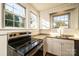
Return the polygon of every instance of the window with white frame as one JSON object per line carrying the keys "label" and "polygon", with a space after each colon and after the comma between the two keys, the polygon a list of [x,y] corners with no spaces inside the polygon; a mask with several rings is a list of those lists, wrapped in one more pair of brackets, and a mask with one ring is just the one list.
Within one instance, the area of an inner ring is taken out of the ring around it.
{"label": "window with white frame", "polygon": [[36,15],[32,12],[30,12],[30,16],[29,25],[30,29],[38,29],[38,22],[37,15]]}
{"label": "window with white frame", "polygon": [[52,22],[53,28],[58,28],[62,26],[65,28],[68,28],[69,26],[69,14],[62,14],[64,15],[53,16],[52,18]]}
{"label": "window with white frame", "polygon": [[7,27],[20,27],[24,28],[24,23],[25,25],[24,21],[25,23],[25,13],[26,11],[24,7],[19,4],[15,3],[5,3],[4,6],[4,26]]}

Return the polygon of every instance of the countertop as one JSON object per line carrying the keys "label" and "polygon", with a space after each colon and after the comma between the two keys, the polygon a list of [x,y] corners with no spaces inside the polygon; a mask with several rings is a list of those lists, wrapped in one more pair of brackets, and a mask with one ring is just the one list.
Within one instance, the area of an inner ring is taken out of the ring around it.
{"label": "countertop", "polygon": [[33,38],[40,39],[51,38],[63,39],[66,40],[64,39],[69,40],[79,40],[79,38],[75,37],[61,37],[57,36],[59,37],[55,37],[48,35],[43,35],[45,34],[41,35],[43,34],[39,35],[41,34],[33,36],[31,37]]}
{"label": "countertop", "polygon": [[33,36],[32,37],[32,38],[39,39],[43,39],[47,38],[47,35],[35,35]]}
{"label": "countertop", "polygon": [[48,38],[54,38],[61,39],[72,40],[79,40],[79,38],[75,37],[58,37],[48,36]]}

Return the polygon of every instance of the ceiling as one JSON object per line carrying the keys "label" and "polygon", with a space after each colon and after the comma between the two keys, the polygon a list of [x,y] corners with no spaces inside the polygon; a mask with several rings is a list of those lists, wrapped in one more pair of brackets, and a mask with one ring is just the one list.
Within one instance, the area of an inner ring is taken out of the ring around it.
{"label": "ceiling", "polygon": [[31,3],[31,5],[39,11],[43,11],[57,6],[63,3]]}

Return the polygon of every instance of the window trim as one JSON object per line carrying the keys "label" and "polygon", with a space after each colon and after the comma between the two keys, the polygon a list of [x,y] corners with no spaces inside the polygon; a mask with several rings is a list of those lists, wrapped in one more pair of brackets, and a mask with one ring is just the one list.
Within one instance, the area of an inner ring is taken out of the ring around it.
{"label": "window trim", "polygon": [[50,14],[50,17],[51,21],[50,19],[51,26],[50,24],[51,29],[57,29],[59,28],[55,28],[53,25],[53,18],[57,16],[68,15],[69,16],[68,19],[68,28],[64,28],[66,29],[69,29],[70,27],[70,15],[71,15],[68,11],[67,13],[63,13],[59,14],[58,13],[52,14]]}
{"label": "window trim", "polygon": [[[5,3],[3,3],[2,6],[2,13],[3,11],[2,16],[3,14],[2,19],[3,19],[2,24],[2,28],[7,29],[25,29],[25,21],[24,23],[24,27],[20,27],[19,25],[19,27],[15,27],[13,22],[13,26],[5,26],[5,12],[7,12],[13,14],[13,16],[15,16],[15,15],[24,19],[25,19],[24,22],[26,19],[26,8],[19,3],[15,3],[17,4],[24,8],[25,12],[25,17],[18,15],[13,12],[7,11],[5,9]],[[12,18],[14,19],[14,17]]]}

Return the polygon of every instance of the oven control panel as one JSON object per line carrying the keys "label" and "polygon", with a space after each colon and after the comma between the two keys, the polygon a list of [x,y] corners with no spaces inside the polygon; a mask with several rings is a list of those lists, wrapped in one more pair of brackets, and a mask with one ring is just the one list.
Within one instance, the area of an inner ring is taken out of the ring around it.
{"label": "oven control panel", "polygon": [[8,37],[11,38],[19,37],[27,35],[31,35],[31,32],[10,32],[12,33],[8,33]]}

